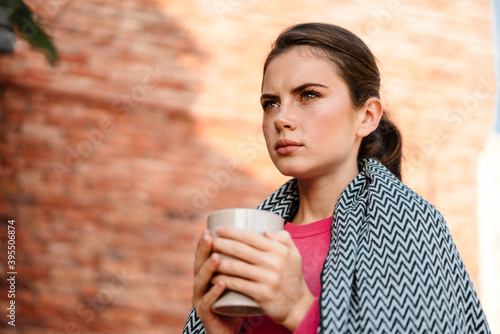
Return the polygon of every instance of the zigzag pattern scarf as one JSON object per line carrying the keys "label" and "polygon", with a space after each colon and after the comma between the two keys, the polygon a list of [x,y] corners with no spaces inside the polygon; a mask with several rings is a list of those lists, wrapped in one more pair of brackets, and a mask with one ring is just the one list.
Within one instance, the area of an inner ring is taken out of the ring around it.
{"label": "zigzag pattern scarf", "polygon": [[[363,162],[361,171],[342,193],[334,209],[332,224],[330,248],[321,273],[320,318],[319,333],[490,333],[486,319],[473,286],[442,216],[434,207],[402,183],[376,160],[368,159]],[[296,180],[292,179],[277,190],[257,208],[281,215],[287,222],[294,216],[298,208],[298,189]],[[206,333],[193,307],[183,333]]]}

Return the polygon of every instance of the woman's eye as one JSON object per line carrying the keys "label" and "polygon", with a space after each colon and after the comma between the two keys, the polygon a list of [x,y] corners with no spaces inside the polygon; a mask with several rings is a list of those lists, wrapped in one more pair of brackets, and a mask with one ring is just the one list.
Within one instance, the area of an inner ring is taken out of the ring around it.
{"label": "woman's eye", "polygon": [[279,106],[279,104],[277,102],[273,101],[266,101],[262,104],[263,110],[268,110]]}
{"label": "woman's eye", "polygon": [[319,96],[319,94],[313,91],[306,91],[301,94],[301,98],[302,100],[306,100],[313,99]]}

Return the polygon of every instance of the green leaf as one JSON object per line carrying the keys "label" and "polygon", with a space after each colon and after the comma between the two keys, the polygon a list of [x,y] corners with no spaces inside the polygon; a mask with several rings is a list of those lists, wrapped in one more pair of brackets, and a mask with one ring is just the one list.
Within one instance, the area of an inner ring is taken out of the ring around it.
{"label": "green leaf", "polygon": [[1,6],[7,9],[7,16],[10,22],[19,36],[24,39],[33,47],[43,52],[51,65],[54,66],[58,60],[58,56],[56,48],[54,46],[51,38],[33,18],[33,13],[29,7],[21,0],[5,0]]}

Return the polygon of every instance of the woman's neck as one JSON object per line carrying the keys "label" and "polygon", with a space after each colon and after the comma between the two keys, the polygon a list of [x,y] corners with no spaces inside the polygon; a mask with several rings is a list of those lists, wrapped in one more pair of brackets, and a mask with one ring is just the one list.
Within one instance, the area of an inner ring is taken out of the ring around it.
{"label": "woman's neck", "polygon": [[318,221],[330,217],[341,194],[345,188],[358,174],[357,161],[354,167],[348,167],[331,174],[317,178],[307,179],[298,179],[299,197],[300,201],[297,213],[292,221],[293,224],[302,225]]}

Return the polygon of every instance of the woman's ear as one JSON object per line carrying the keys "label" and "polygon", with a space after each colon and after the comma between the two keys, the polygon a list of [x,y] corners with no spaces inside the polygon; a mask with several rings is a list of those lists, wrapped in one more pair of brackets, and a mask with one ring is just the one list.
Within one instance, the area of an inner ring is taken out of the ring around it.
{"label": "woman's ear", "polygon": [[365,104],[362,108],[358,110],[358,119],[359,123],[357,134],[360,137],[366,137],[371,133],[377,128],[381,118],[383,114],[383,107],[381,102],[379,98],[373,97],[368,99]]}

